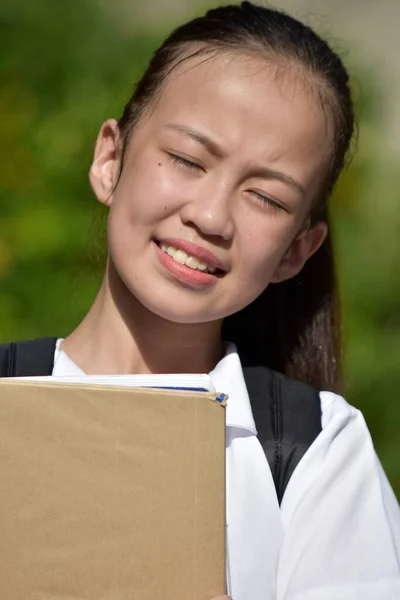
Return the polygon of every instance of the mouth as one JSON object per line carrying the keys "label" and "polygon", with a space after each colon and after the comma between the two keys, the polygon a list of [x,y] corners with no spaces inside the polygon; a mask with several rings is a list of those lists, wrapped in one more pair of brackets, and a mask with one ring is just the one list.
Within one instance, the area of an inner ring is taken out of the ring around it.
{"label": "mouth", "polygon": [[210,261],[211,262],[206,262],[205,260],[187,252],[184,250],[172,244],[155,240],[154,241],[159,249],[177,263],[197,272],[210,275],[219,278],[223,277],[225,271],[218,267]]}

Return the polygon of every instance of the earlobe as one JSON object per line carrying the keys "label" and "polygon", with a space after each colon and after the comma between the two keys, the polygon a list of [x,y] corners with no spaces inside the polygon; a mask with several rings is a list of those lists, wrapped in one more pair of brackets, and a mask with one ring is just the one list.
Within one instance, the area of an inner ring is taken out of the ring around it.
{"label": "earlobe", "polygon": [[101,127],[96,143],[93,161],[89,173],[89,177],[92,188],[98,200],[105,205],[111,205],[112,201],[112,194],[118,175],[120,160],[120,135],[117,121],[113,119],[108,119]]}
{"label": "earlobe", "polygon": [[293,241],[290,247],[281,260],[270,283],[277,283],[292,278],[300,272],[306,262],[322,245],[327,235],[328,227],[326,222],[321,221],[305,230]]}

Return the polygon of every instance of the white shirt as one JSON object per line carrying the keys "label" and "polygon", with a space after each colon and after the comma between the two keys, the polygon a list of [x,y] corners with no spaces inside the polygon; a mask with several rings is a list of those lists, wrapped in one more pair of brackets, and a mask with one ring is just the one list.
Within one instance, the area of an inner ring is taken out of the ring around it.
{"label": "white shirt", "polygon": [[[289,482],[280,507],[277,500],[273,479],[263,450],[256,436],[256,430],[240,361],[234,345],[230,344],[224,357],[210,374],[215,388],[228,394],[226,443],[227,485],[227,569],[228,591],[234,600],[400,600],[400,508],[374,450],[368,429],[361,413],[339,396],[329,392],[321,392],[322,431],[300,462]],[[84,375],[83,371],[59,348],[60,339],[56,350],[53,375]]]}

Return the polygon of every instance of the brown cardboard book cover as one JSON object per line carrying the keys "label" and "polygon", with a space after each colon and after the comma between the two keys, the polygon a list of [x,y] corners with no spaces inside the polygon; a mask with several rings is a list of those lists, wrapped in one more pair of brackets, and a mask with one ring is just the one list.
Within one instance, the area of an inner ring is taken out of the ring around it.
{"label": "brown cardboard book cover", "polygon": [[210,393],[69,384],[20,382],[1,380],[0,388],[0,599],[6,600],[207,600],[225,592],[225,409],[215,400],[216,394]]}

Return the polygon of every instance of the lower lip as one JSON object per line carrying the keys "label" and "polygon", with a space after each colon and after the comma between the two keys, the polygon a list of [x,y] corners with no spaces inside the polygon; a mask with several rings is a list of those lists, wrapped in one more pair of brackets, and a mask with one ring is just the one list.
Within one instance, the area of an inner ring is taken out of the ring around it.
{"label": "lower lip", "polygon": [[173,275],[182,282],[198,287],[207,287],[212,285],[216,282],[217,278],[215,275],[192,269],[176,261],[166,253],[160,249],[158,245],[153,241],[156,252],[162,265]]}

